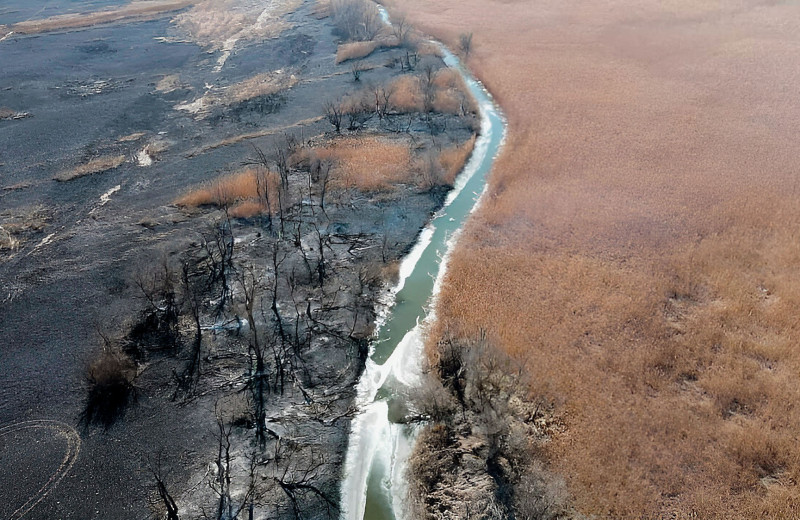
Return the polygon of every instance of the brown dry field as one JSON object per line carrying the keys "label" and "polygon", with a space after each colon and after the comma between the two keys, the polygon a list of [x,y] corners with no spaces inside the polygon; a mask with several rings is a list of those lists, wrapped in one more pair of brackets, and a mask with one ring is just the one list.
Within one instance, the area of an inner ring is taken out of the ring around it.
{"label": "brown dry field", "polygon": [[62,171],[53,178],[58,181],[64,182],[88,175],[102,172],[117,168],[125,162],[125,155],[105,155],[94,158],[69,170]]}
{"label": "brown dry field", "polygon": [[420,28],[452,44],[459,32],[474,31],[474,51],[468,63],[496,97],[509,118],[509,140],[494,170],[484,205],[470,222],[453,258],[439,306],[440,325],[467,335],[483,328],[510,352],[527,357],[535,391],[552,399],[562,427],[541,452],[551,468],[566,477],[576,510],[603,518],[757,518],[800,518],[800,321],[800,263],[797,135],[800,130],[800,6],[796,2],[675,0],[661,2],[573,0],[512,1],[470,0],[394,0]]}
{"label": "brown dry field", "polygon": [[41,19],[29,20],[15,24],[9,27],[14,33],[27,34],[36,34],[51,31],[84,28],[99,24],[126,21],[130,22],[147,20],[159,17],[165,13],[177,11],[195,3],[197,0],[138,0],[117,8],[106,9],[90,13],[83,13],[59,15]]}

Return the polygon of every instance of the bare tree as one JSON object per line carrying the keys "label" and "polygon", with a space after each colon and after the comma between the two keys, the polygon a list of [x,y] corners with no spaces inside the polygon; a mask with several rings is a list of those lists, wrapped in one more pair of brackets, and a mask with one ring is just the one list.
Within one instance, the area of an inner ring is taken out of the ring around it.
{"label": "bare tree", "polygon": [[330,234],[325,229],[320,227],[317,223],[312,222],[312,226],[316,235],[319,257],[317,265],[317,270],[319,286],[322,287],[327,275],[327,264],[325,258],[325,249],[330,247]]}
{"label": "bare tree", "polygon": [[271,310],[275,321],[275,325],[281,342],[285,342],[286,336],[283,320],[278,307],[279,292],[280,268],[286,257],[286,253],[280,250],[280,245],[277,241],[272,244],[271,256],[272,266],[272,280],[273,284],[271,290],[272,294],[271,305]]}
{"label": "bare tree", "polygon": [[262,206],[266,209],[267,228],[270,233],[273,229],[272,212],[272,203],[271,188],[269,180],[269,171],[260,167],[256,173],[256,186],[259,199]]}
{"label": "bare tree", "polygon": [[146,302],[140,321],[133,327],[128,336],[130,343],[125,348],[138,359],[144,354],[144,348],[174,349],[178,344],[180,338],[179,329],[179,319],[180,309],[176,287],[177,281],[173,266],[165,255],[156,266],[144,262],[135,272],[132,280]]}
{"label": "bare tree", "polygon": [[[310,342],[310,331],[307,325],[301,326],[304,321],[303,315],[301,311],[301,305],[305,302],[306,306],[310,313],[310,301],[298,302],[296,295],[299,284],[294,266],[291,271],[286,277],[289,288],[291,298],[295,312],[294,323],[294,337],[292,343],[292,348],[294,356],[302,361],[302,348]],[[305,334],[301,337],[301,328]]]}
{"label": "bare tree", "polygon": [[285,147],[288,153],[289,157],[291,157],[303,147],[304,145],[302,138],[298,138],[294,133],[290,132],[284,132],[284,139]]}
{"label": "bare tree", "polygon": [[128,356],[114,345],[110,344],[108,338],[103,338],[105,343],[102,350],[87,369],[86,380],[88,384],[88,392],[83,410],[81,414],[81,422],[87,426],[94,424],[101,424],[107,429],[123,416],[129,404],[136,400],[136,391],[135,382],[137,375],[136,365]]}
{"label": "bare tree", "polygon": [[354,82],[360,82],[361,74],[368,69],[361,60],[355,60],[351,62],[350,69],[351,74],[353,78]]}
{"label": "bare tree", "polygon": [[403,13],[393,19],[391,24],[392,32],[400,46],[406,46],[411,43],[410,38],[413,33],[414,29],[412,25],[408,21],[405,14]]}
{"label": "bare tree", "polygon": [[364,95],[361,95],[359,99],[352,103],[345,112],[348,122],[347,128],[351,131],[359,131],[375,114],[370,103]]}
{"label": "bare tree", "polygon": [[407,50],[405,55],[405,59],[401,58],[400,62],[402,71],[414,71],[419,63],[419,57],[417,53]]}
{"label": "bare tree", "polygon": [[329,123],[333,125],[336,133],[341,133],[341,128],[343,120],[344,110],[342,104],[329,101],[323,105],[325,116]]}
{"label": "bare tree", "polygon": [[233,511],[233,502],[231,496],[231,483],[232,479],[231,456],[231,438],[232,428],[230,425],[226,425],[221,416],[217,413],[217,428],[218,450],[215,462],[217,472],[213,479],[208,483],[212,490],[217,494],[218,498],[216,520],[231,520],[235,518]]}
{"label": "bare tree", "polygon": [[149,469],[156,483],[156,491],[158,495],[158,501],[166,514],[167,520],[180,520],[178,512],[179,508],[168,490],[165,479],[165,473],[162,464],[162,458],[163,454],[160,450],[156,456],[156,461],[148,460]]}
{"label": "bare tree", "polygon": [[219,282],[221,286],[221,293],[217,305],[217,315],[222,312],[229,296],[228,272],[233,266],[232,261],[234,253],[235,242],[230,221],[228,218],[219,220],[212,225],[209,231],[203,234],[203,246],[207,255],[206,260],[209,265],[209,287]]}
{"label": "bare tree", "polygon": [[249,270],[249,285],[246,274],[242,276],[242,282],[246,303],[246,310],[251,332],[250,352],[255,361],[250,382],[255,407],[256,437],[261,446],[265,441],[265,428],[266,416],[265,395],[269,387],[267,383],[267,371],[264,348],[258,337],[258,331],[253,312],[256,298],[256,284],[254,274]]}
{"label": "bare tree", "polygon": [[363,29],[364,39],[369,40],[373,40],[380,34],[384,27],[384,25],[376,6],[371,2],[366,2],[366,6],[364,11],[362,23],[363,25]]}
{"label": "bare tree", "polygon": [[373,91],[375,100],[375,112],[379,119],[382,120],[388,116],[393,109],[391,99],[394,94],[394,88],[391,86],[376,86]]}
{"label": "bare tree", "polygon": [[253,500],[256,495],[255,483],[258,460],[255,452],[249,457],[248,479],[245,492],[237,499],[239,503],[235,503],[232,493],[232,486],[234,466],[231,453],[232,441],[232,426],[224,421],[218,410],[218,405],[214,405],[217,416],[217,428],[218,450],[215,461],[216,473],[207,484],[218,497],[215,520],[236,520],[248,504],[251,517],[253,509]]}
{"label": "bare tree", "polygon": [[365,0],[333,0],[331,4],[334,22],[338,35],[347,40],[372,40],[376,38],[383,28],[383,24],[376,6],[372,3]]}
{"label": "bare tree", "polygon": [[174,269],[165,255],[160,261],[158,266],[154,268],[147,266],[137,271],[134,275],[134,282],[148,303],[150,310],[159,312],[163,315],[163,319],[169,322],[176,322],[179,313],[175,288],[176,278]]}
{"label": "bare tree", "polygon": [[289,453],[285,460],[284,468],[276,473],[273,479],[285,494],[289,500],[294,518],[298,520],[306,517],[308,513],[302,505],[306,496],[310,495],[317,499],[312,505],[314,511],[319,511],[320,506],[325,508],[329,516],[338,510],[338,505],[321,489],[317,483],[328,471],[328,463],[323,453],[310,448],[308,456],[299,460],[295,453]]}
{"label": "bare tree", "polygon": [[325,202],[330,180],[330,173],[332,166],[331,161],[327,160],[319,162],[318,173],[318,177],[320,184],[320,207],[327,216]]}
{"label": "bare tree", "polygon": [[189,260],[184,260],[181,267],[181,275],[180,282],[182,301],[182,306],[188,313],[195,327],[194,339],[192,345],[189,361],[184,372],[180,378],[182,387],[187,388],[195,381],[195,377],[200,375],[202,340],[201,313],[203,301],[203,287],[199,285],[195,275],[192,274]]}
{"label": "bare tree", "polygon": [[463,33],[459,35],[458,46],[459,51],[463,55],[464,59],[467,59],[471,53],[473,40],[473,32]]}
{"label": "bare tree", "polygon": [[326,206],[326,196],[328,192],[331,178],[331,171],[334,164],[331,159],[323,158],[324,159],[314,158],[311,162],[309,171],[311,180],[311,182],[318,184],[319,197],[320,199],[319,205],[327,219]]}
{"label": "bare tree", "polygon": [[436,89],[435,78],[439,68],[438,63],[431,59],[426,59],[421,62],[420,67],[421,72],[420,77],[420,86],[423,98],[423,107],[425,112],[429,113],[433,111],[434,103],[436,95]]}
{"label": "bare tree", "polygon": [[289,186],[289,179],[290,169],[287,151],[282,145],[276,145],[274,155],[276,168],[280,176],[281,185],[281,189],[287,190]]}

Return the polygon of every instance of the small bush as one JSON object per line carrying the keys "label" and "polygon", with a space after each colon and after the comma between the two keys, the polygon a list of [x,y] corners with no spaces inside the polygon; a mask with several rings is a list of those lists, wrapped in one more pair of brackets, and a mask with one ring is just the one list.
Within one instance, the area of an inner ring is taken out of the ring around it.
{"label": "small bush", "polygon": [[375,41],[360,41],[358,42],[354,42],[342,44],[338,46],[336,57],[336,63],[338,64],[349,60],[360,59],[369,55],[377,49],[379,44]]}
{"label": "small bush", "polygon": [[455,470],[455,462],[450,452],[443,450],[453,443],[453,433],[445,424],[436,424],[422,431],[417,442],[419,447],[410,461],[408,470],[415,482],[421,489],[423,496]]}
{"label": "small bush", "polygon": [[236,218],[250,218],[267,213],[267,207],[258,200],[249,199],[238,203],[230,211],[230,216]]}
{"label": "small bush", "polygon": [[129,404],[135,399],[136,393],[134,385],[136,374],[136,366],[129,357],[120,352],[109,350],[104,350],[95,361],[91,363],[86,375],[89,386],[87,399],[82,416],[82,421],[86,424],[98,424],[108,428],[124,414]]}
{"label": "small bush", "polygon": [[529,466],[514,489],[514,500],[515,518],[522,520],[551,520],[558,517],[565,511],[568,498],[567,490],[565,481],[561,478],[553,475],[547,471],[538,462]]}

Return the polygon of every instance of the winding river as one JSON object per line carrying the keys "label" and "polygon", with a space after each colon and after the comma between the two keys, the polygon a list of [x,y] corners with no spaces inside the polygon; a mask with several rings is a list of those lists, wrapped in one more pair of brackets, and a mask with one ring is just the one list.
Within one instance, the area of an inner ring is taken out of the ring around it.
{"label": "winding river", "polygon": [[[423,351],[423,330],[434,315],[436,297],[446,269],[447,259],[468,216],[476,208],[485,189],[487,176],[504,140],[506,129],[505,120],[486,89],[466,71],[456,56],[441,45],[445,64],[460,71],[480,108],[481,130],[471,157],[441,209],[421,233],[414,247],[401,263],[399,281],[390,294],[391,303],[380,321],[365,369],[358,384],[356,402],[359,412],[352,424],[341,491],[343,520],[390,520],[405,518],[404,506],[406,490],[405,471],[419,426],[395,422],[404,412],[404,390],[415,386],[419,381]],[[384,20],[388,22],[386,11],[380,8]]]}

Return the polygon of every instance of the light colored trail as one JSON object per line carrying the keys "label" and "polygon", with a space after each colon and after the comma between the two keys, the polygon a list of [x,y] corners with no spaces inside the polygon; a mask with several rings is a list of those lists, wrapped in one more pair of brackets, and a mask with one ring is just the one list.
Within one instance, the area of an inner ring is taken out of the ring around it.
{"label": "light colored trail", "polygon": [[16,423],[0,428],[0,438],[24,430],[49,430],[55,435],[59,435],[65,438],[67,444],[64,457],[57,469],[37,492],[30,496],[26,502],[12,512],[8,520],[20,520],[33,510],[37,505],[49,495],[58,484],[69,472],[73,466],[80,452],[81,440],[77,431],[69,425],[63,422],[48,420],[34,420]]}

